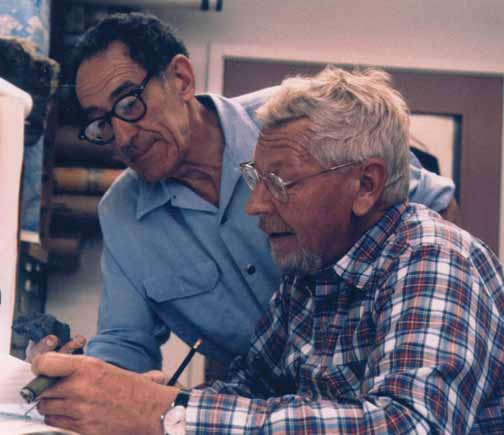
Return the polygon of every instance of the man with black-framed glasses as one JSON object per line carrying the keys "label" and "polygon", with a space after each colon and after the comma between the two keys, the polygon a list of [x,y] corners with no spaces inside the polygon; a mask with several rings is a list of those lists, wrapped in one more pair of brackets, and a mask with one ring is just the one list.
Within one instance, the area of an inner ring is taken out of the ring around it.
{"label": "man with black-framed glasses", "polygon": [[106,145],[112,143],[114,139],[114,132],[112,124],[112,118],[115,117],[123,121],[133,123],[140,121],[145,115],[147,111],[147,106],[142,97],[142,93],[147,85],[152,76],[148,73],[140,85],[119,98],[114,103],[111,110],[98,118],[93,118],[82,126],[79,135],[79,139],[88,141],[100,145]]}

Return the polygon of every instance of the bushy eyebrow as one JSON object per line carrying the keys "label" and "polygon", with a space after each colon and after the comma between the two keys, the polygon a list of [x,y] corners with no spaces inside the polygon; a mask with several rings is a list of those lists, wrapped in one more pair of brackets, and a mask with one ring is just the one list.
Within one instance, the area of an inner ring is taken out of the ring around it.
{"label": "bushy eyebrow", "polygon": [[[113,104],[117,98],[125,93],[131,90],[136,88],[141,85],[127,80],[119,85],[116,89],[114,89],[108,98]],[[96,112],[104,112],[104,109],[96,106],[91,106],[83,109],[84,114],[88,117],[90,117],[91,113]]]}
{"label": "bushy eyebrow", "polygon": [[254,165],[259,172],[264,175],[266,172],[269,173],[274,173],[278,175],[278,170],[282,167],[282,163],[284,163],[280,160],[275,160],[269,163],[268,167],[268,171],[263,171],[264,168],[262,168],[258,167],[257,163],[258,162],[254,160]]}
{"label": "bushy eyebrow", "polygon": [[125,93],[125,91],[129,90],[133,88],[136,88],[140,86],[140,84],[132,82],[129,79],[121,84],[110,94],[109,99],[112,102],[118,97]]}
{"label": "bushy eyebrow", "polygon": [[100,108],[95,106],[90,106],[92,107],[82,108],[83,115],[84,114],[87,118],[91,118],[93,113],[96,112],[104,112],[104,110]]}

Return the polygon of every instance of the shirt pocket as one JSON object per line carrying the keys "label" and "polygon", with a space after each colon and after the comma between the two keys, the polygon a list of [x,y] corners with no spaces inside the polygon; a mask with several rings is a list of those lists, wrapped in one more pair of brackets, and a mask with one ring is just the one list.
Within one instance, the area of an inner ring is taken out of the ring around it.
{"label": "shirt pocket", "polygon": [[200,261],[201,262],[192,263],[163,274],[152,277],[144,281],[144,287],[148,297],[158,303],[160,303],[187,298],[210,292],[215,288],[219,280],[219,272],[214,261],[210,260]]}

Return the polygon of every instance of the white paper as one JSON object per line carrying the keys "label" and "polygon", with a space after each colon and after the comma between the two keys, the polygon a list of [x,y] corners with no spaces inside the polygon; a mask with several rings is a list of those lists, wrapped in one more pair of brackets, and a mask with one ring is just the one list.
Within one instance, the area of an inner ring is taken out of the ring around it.
{"label": "white paper", "polygon": [[6,354],[4,355],[0,354],[0,435],[13,435],[35,433],[51,433],[72,434],[72,432],[59,429],[47,425],[43,423],[43,418],[34,407],[27,416],[26,413],[34,404],[27,404],[20,395],[20,390],[34,378],[30,364]]}
{"label": "white paper", "polygon": [[[3,415],[11,415],[24,416],[27,410],[33,406],[26,403],[20,395],[20,389],[30,382],[35,376],[31,370],[31,364],[6,354],[0,356],[0,421]],[[30,412],[30,417],[42,421],[41,417],[34,408],[34,412]]]}
{"label": "white paper", "polygon": [[0,266],[0,353],[4,354],[10,353],[11,331],[15,299],[16,277],[16,270],[18,242],[19,196],[23,155],[24,123],[25,106],[22,100],[13,96],[0,96]]}

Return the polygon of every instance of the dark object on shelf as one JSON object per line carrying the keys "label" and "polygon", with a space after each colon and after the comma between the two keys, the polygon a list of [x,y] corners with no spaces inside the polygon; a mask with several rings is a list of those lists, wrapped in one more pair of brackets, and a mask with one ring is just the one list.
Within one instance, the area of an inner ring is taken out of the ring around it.
{"label": "dark object on shelf", "polygon": [[70,328],[68,324],[59,321],[53,316],[49,314],[35,313],[31,313],[29,314],[18,316],[13,323],[12,329],[17,334],[25,336],[34,341],[37,342],[46,336],[51,334],[57,336],[61,344],[70,341]]}

